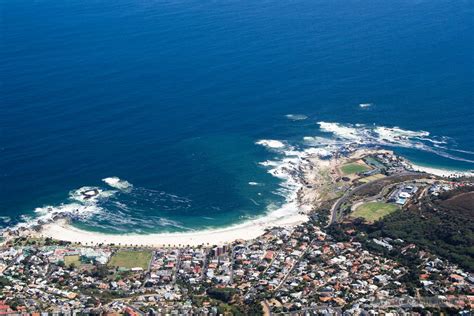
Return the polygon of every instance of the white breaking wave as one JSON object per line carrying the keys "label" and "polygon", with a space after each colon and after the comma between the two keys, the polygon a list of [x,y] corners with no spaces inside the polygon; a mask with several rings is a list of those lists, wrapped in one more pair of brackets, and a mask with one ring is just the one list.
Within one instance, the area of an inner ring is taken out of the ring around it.
{"label": "white breaking wave", "polygon": [[277,149],[285,148],[286,146],[284,143],[278,140],[268,140],[264,139],[256,142],[256,144],[263,146],[268,148]]}
{"label": "white breaking wave", "polygon": [[470,155],[474,155],[474,152],[472,151],[457,149],[453,148],[449,148],[441,146],[435,145],[435,147],[441,148],[446,150],[451,151],[457,152]]}
{"label": "white breaking wave", "polygon": [[368,108],[373,106],[373,103],[362,103],[358,105],[360,106],[358,107],[363,108]]}
{"label": "white breaking wave", "polygon": [[192,231],[194,231],[195,230],[188,227],[183,226],[182,224],[176,221],[164,218],[160,218],[157,223],[161,226],[166,226],[178,228],[185,230]]}
{"label": "white breaking wave", "polygon": [[[124,232],[130,232],[131,228],[135,232],[141,233],[161,227],[172,227],[192,232],[193,228],[185,227],[182,223],[163,217],[149,216],[145,217],[137,216],[152,208],[165,212],[187,209],[191,206],[191,200],[187,198],[157,190],[142,188],[138,187],[134,189],[132,184],[117,177],[103,178],[103,182],[114,188],[114,190],[91,186],[85,186],[69,192],[68,199],[61,204],[44,206],[36,208],[32,216],[21,215],[21,222],[1,230],[7,230],[13,232],[25,229],[34,229],[38,226],[54,222],[60,219],[68,219],[77,220],[87,226],[115,231],[119,233]],[[6,218],[0,218],[0,222],[7,223],[12,219]]]}
{"label": "white breaking wave", "polygon": [[251,198],[249,199],[254,205],[259,206],[261,205],[253,199]]}
{"label": "white breaking wave", "polygon": [[398,127],[370,126],[362,124],[347,124],[324,122],[318,122],[321,130],[325,132],[331,133],[338,138],[363,143],[379,143],[377,144],[390,143],[411,147],[418,140],[426,139],[430,141],[434,141],[428,138],[431,133],[424,131],[415,131],[405,130]]}
{"label": "white breaking wave", "polygon": [[116,191],[104,190],[97,187],[84,186],[69,193],[69,199],[70,203],[64,203],[57,205],[50,205],[39,207],[34,210],[36,216],[32,218],[30,217],[22,217],[22,221],[10,229],[14,230],[20,228],[28,228],[43,224],[52,222],[59,218],[79,219],[84,220],[89,218],[94,215],[101,214],[105,214],[105,210],[99,206],[99,203],[105,201],[116,193]]}
{"label": "white breaking wave", "polygon": [[316,152],[321,153],[322,148],[307,148],[306,150],[298,151],[291,148],[282,153],[285,157],[280,160],[268,160],[260,163],[260,165],[267,167],[270,174],[282,180],[279,188],[273,193],[285,197],[285,202],[281,205],[279,205],[272,203],[267,206],[267,213],[264,219],[274,220],[297,214],[300,211],[307,211],[309,207],[308,205],[301,205],[298,201],[298,191],[304,186],[301,175],[302,169],[305,165],[310,163],[307,158],[316,154]]}
{"label": "white breaking wave", "polygon": [[57,206],[48,206],[36,208],[34,212],[40,215],[40,220],[47,221],[50,219],[52,220],[55,216],[60,215],[66,215],[74,217],[87,217],[93,214],[99,213],[102,209],[95,205],[84,205],[77,203],[72,203],[68,204],[64,204]]}
{"label": "white breaking wave", "polygon": [[100,213],[102,210],[101,208],[93,204],[89,205],[85,205],[78,203],[72,203],[68,204],[62,204],[58,206],[47,206],[36,208],[35,212],[38,216],[34,218],[27,216],[22,216],[22,220],[25,221],[20,223],[11,228],[14,230],[21,228],[27,228],[42,224],[53,222],[55,219],[60,218],[68,217],[69,218],[86,218],[94,214]]}
{"label": "white breaking wave", "polygon": [[285,115],[288,119],[293,121],[306,120],[308,117],[306,115],[300,114],[289,114]]}
{"label": "white breaking wave", "polygon": [[[259,163],[267,168],[270,174],[282,180],[278,189],[274,193],[283,196],[285,200],[282,205],[272,204],[268,205],[266,217],[270,220],[283,218],[295,214],[306,207],[298,204],[298,191],[305,185],[301,176],[301,172],[308,167],[308,158],[315,156],[324,157],[333,155],[343,146],[354,148],[353,144],[360,145],[376,145],[412,148],[432,152],[448,158],[473,162],[473,161],[453,156],[446,151],[454,151],[465,152],[460,149],[450,149],[438,144],[447,144],[447,138],[432,137],[428,131],[411,131],[396,127],[372,126],[360,124],[346,124],[326,122],[318,122],[321,131],[332,134],[332,137],[304,137],[303,145],[306,149],[300,150],[285,141],[266,139],[259,140],[255,143],[265,147],[270,151],[278,153],[279,158]],[[188,230],[193,230],[177,222],[162,217],[148,218],[137,218],[130,215],[141,203],[150,203],[154,205],[158,205],[167,211],[172,211],[191,207],[192,200],[160,191],[145,189],[138,187],[132,190],[133,186],[129,182],[116,177],[103,178],[105,183],[118,190],[107,190],[97,187],[83,187],[70,193],[70,203],[61,204],[57,206],[45,206],[35,210],[37,216],[33,218],[24,217],[25,223],[18,224],[17,227],[27,227],[53,221],[59,217],[78,218],[86,222],[90,222],[97,227],[112,228],[95,222],[99,218],[103,220],[108,220],[115,225],[125,227],[138,224],[141,228],[151,229],[161,226],[168,226]],[[127,199],[133,199],[124,203],[109,198],[120,191],[127,192]],[[177,204],[176,208],[165,207],[169,202]],[[249,185],[255,186],[264,185],[257,182],[248,182]],[[113,211],[107,211],[107,205],[114,205]],[[251,200],[254,204],[259,205],[255,200]],[[108,200],[108,204],[101,203]]]}
{"label": "white breaking wave", "polygon": [[357,142],[361,142],[363,138],[363,135],[359,132],[357,128],[349,125],[344,125],[337,123],[318,122],[319,125],[321,130],[325,132],[331,133],[338,137],[343,139],[357,141]]}
{"label": "white breaking wave", "polygon": [[101,180],[110,186],[117,189],[124,191],[130,191],[133,187],[133,185],[127,181],[125,180],[123,180],[117,177],[108,177]]}
{"label": "white breaking wave", "polygon": [[240,219],[247,221],[255,220],[258,219],[258,215],[251,215],[245,214],[247,215],[240,215],[239,218]]}
{"label": "white breaking wave", "polygon": [[[474,160],[464,158],[453,155],[447,152],[449,149],[442,150],[438,144],[446,144],[446,138],[441,138],[441,140],[431,137],[429,132],[425,131],[417,131],[405,130],[398,127],[372,126],[361,124],[345,124],[329,122],[318,122],[320,129],[324,132],[331,133],[338,139],[349,143],[353,143],[361,145],[372,145],[389,146],[415,149],[430,152],[449,159],[474,163]],[[435,143],[435,146],[430,145]]]}
{"label": "white breaking wave", "polygon": [[[448,141],[446,137],[432,137],[428,131],[415,131],[407,130],[397,127],[371,126],[360,124],[345,124],[326,122],[318,122],[321,130],[330,134],[334,137],[304,137],[304,144],[309,146],[302,150],[297,150],[289,144],[278,141],[278,143],[286,146],[278,146],[280,149],[281,159],[264,161],[259,163],[266,168],[270,174],[282,180],[278,189],[273,193],[285,197],[283,205],[272,204],[268,205],[266,219],[277,219],[294,214],[308,206],[298,204],[298,191],[304,186],[301,175],[302,170],[307,169],[308,158],[316,156],[324,159],[333,156],[343,147],[350,150],[362,146],[388,146],[412,148],[432,152],[451,159],[470,161],[459,157],[455,157],[443,151],[437,150],[433,144],[440,143],[444,144]],[[261,145],[267,145],[267,141],[256,142]],[[266,147],[273,149],[271,145]]]}

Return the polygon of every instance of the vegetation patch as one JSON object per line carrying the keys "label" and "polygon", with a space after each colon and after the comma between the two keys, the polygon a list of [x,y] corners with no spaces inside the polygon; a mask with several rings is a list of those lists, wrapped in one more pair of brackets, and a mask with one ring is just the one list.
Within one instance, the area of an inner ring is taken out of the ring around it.
{"label": "vegetation patch", "polygon": [[122,250],[124,251],[118,251],[114,254],[112,256],[107,266],[113,267],[131,269],[131,268],[140,267],[146,270],[150,261],[152,257],[152,252],[147,250],[133,251],[128,251]]}
{"label": "vegetation patch", "polygon": [[469,213],[472,211],[474,203],[474,190],[473,192],[469,192],[461,193],[452,197],[448,195],[445,200],[440,203],[442,207],[444,207],[452,210],[456,210],[459,212],[465,212]]}
{"label": "vegetation patch", "polygon": [[372,225],[366,225],[366,230],[369,238],[389,237],[393,239],[399,238],[408,243],[413,243],[455,263],[470,271],[474,271],[474,213],[471,208],[474,203],[474,187],[466,187],[456,191],[452,191],[442,194],[437,198],[426,197],[417,204],[410,206],[407,210],[394,212]]}
{"label": "vegetation patch", "polygon": [[395,184],[397,183],[419,179],[426,176],[422,174],[414,174],[412,175],[404,175],[388,177],[383,178],[378,181],[372,181],[372,183],[368,183],[366,187],[358,191],[355,195],[359,197],[369,196],[373,196],[378,194],[387,186],[391,184]]}
{"label": "vegetation patch", "polygon": [[364,172],[370,170],[370,168],[366,165],[359,163],[354,162],[352,163],[348,163],[342,166],[341,169],[342,172],[347,175],[361,173],[359,172]]}
{"label": "vegetation patch", "polygon": [[65,266],[69,267],[73,266],[74,267],[78,267],[81,265],[80,256],[78,255],[70,255],[68,256],[64,256],[64,262]]}
{"label": "vegetation patch", "polygon": [[381,174],[377,174],[370,176],[360,179],[358,180],[363,183],[367,183],[373,181],[381,179],[385,177],[385,175]]}
{"label": "vegetation patch", "polygon": [[353,212],[351,213],[351,217],[356,218],[364,218],[368,222],[374,222],[385,216],[398,210],[398,206],[391,204],[380,202],[370,202],[361,205]]}
{"label": "vegetation patch", "polygon": [[233,296],[236,292],[236,290],[232,288],[212,288],[208,289],[207,294],[212,298],[228,303],[231,301]]}

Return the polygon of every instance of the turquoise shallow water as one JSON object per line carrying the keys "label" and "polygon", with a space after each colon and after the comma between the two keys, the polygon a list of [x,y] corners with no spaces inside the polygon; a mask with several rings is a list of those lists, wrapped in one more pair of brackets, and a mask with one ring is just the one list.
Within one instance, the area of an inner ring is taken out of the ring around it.
{"label": "turquoise shallow water", "polygon": [[[377,126],[398,126],[406,131],[427,131],[431,135],[412,138],[397,151],[418,163],[445,168],[467,170],[474,169],[474,112],[473,7],[469,1],[400,1],[395,3],[364,1],[132,1],[128,0],[106,1],[0,0],[1,14],[0,22],[0,225],[5,226],[39,215],[35,209],[71,205],[70,192],[85,186],[117,191],[90,209],[89,215],[76,219],[76,225],[89,229],[113,232],[181,231],[227,225],[260,215],[282,204],[287,193],[259,162],[281,158],[281,154],[255,144],[260,139],[282,140],[300,149],[310,145],[302,139],[306,136],[343,137],[333,133],[325,133],[315,122],[330,122],[357,129],[358,136],[377,144],[383,138],[371,135]],[[112,175],[134,184],[130,192],[115,190],[101,180]],[[306,114],[307,120],[290,120],[285,114]]]}

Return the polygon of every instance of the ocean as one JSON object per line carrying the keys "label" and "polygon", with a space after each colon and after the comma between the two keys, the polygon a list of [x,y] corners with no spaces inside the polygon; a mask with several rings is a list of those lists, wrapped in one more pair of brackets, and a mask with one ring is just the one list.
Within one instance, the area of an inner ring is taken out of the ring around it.
{"label": "ocean", "polygon": [[[281,163],[291,152],[314,146],[352,142],[389,147],[417,164],[453,170],[474,170],[474,8],[471,1],[350,1],[302,0],[289,1],[115,0],[14,0],[0,0],[0,228],[47,217],[53,211],[71,213],[74,225],[83,229],[112,233],[141,233],[187,231],[227,226],[258,217],[284,206],[292,189],[286,180],[269,174],[270,165]],[[99,197],[85,201],[79,193],[98,189]]]}

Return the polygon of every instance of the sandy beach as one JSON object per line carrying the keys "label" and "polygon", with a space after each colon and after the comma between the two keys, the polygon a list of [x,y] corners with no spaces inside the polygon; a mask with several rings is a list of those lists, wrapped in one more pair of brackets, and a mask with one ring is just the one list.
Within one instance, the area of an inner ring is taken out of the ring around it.
{"label": "sandy beach", "polygon": [[474,173],[472,172],[468,172],[449,170],[422,166],[411,163],[413,170],[423,172],[443,177],[462,177],[464,176],[469,177],[473,177]]}
{"label": "sandy beach", "polygon": [[[273,166],[270,171],[273,175],[282,179],[293,193],[288,197],[286,204],[276,210],[270,211],[258,218],[228,227],[187,232],[146,234],[110,234],[90,231],[79,229],[71,225],[67,219],[56,220],[42,225],[39,232],[31,230],[23,233],[39,237],[50,237],[54,239],[91,245],[104,244],[150,246],[165,246],[169,245],[178,246],[219,245],[229,243],[239,239],[247,240],[257,238],[265,233],[267,229],[274,227],[293,227],[304,222],[308,219],[308,213],[320,204],[323,200],[328,198],[328,192],[339,175],[338,166],[342,164],[349,159],[353,160],[362,157],[370,152],[389,152],[391,151],[378,150],[358,149],[348,157],[341,159],[321,159],[317,151],[306,151],[294,156],[287,157],[279,164],[274,165],[273,162],[267,162],[269,166]],[[411,164],[413,169],[441,176],[452,176],[457,174],[452,171],[423,167]]]}
{"label": "sandy beach", "polygon": [[44,226],[41,232],[34,234],[38,237],[50,237],[54,239],[66,241],[97,245],[102,244],[149,246],[168,246],[166,245],[179,246],[218,245],[229,243],[239,239],[247,240],[257,238],[265,233],[265,229],[275,226],[286,226],[290,227],[301,223],[307,220],[307,215],[296,214],[282,219],[269,221],[264,218],[244,223],[243,224],[221,229],[214,229],[185,233],[173,233],[151,234],[142,235],[138,234],[125,234],[121,235],[105,234],[78,229],[70,225],[64,220],[48,224]]}
{"label": "sandy beach", "polygon": [[145,234],[108,234],[83,230],[70,225],[66,219],[58,220],[42,225],[40,232],[29,232],[35,237],[50,237],[54,239],[87,244],[102,244],[156,246],[165,246],[169,245],[178,246],[217,245],[229,243],[239,239],[247,240],[256,238],[264,234],[266,229],[273,227],[293,227],[304,222],[308,219],[307,215],[312,208],[320,202],[320,195],[321,189],[329,179],[321,176],[322,172],[335,167],[335,160],[324,160],[319,158],[317,154],[308,152],[297,156],[286,159],[271,170],[272,175],[283,179],[293,193],[288,198],[286,204],[276,210],[271,211],[261,217],[228,227],[196,231],[192,232]]}

